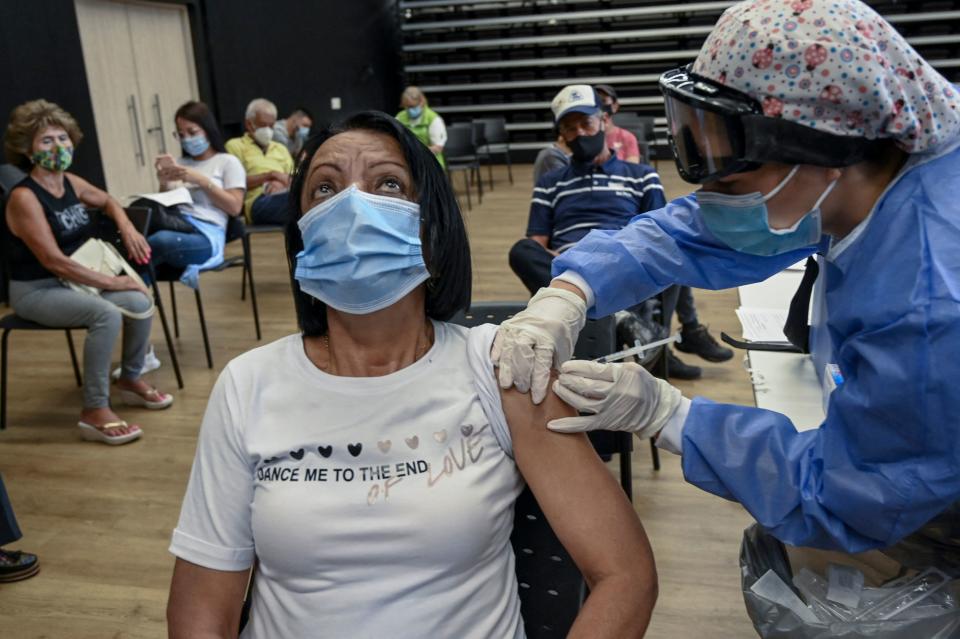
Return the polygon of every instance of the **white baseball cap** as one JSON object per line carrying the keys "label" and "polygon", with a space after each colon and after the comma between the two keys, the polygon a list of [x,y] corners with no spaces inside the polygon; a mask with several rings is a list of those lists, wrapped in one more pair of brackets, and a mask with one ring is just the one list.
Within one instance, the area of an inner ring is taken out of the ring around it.
{"label": "white baseball cap", "polygon": [[602,102],[592,85],[581,84],[579,85],[569,85],[563,88],[552,100],[551,107],[556,122],[569,113],[577,112],[589,115],[597,115],[601,110]]}

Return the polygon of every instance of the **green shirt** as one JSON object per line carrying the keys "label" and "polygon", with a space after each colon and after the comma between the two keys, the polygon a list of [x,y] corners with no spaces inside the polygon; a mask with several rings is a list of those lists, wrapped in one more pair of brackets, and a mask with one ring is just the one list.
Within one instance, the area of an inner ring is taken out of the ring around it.
{"label": "green shirt", "polygon": [[[409,129],[428,148],[431,144],[429,136],[429,127],[439,116],[436,112],[424,105],[422,113],[418,119],[412,122],[405,108],[397,114],[396,119]],[[442,153],[434,153],[443,168],[445,168],[445,160]]]}

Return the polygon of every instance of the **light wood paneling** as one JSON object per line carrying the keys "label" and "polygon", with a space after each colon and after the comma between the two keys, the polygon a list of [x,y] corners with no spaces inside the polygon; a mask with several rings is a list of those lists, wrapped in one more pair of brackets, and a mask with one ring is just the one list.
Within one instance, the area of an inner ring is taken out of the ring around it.
{"label": "light wood paneling", "polygon": [[175,156],[180,156],[179,145],[170,134],[175,130],[173,114],[183,103],[198,97],[197,83],[188,16],[184,6],[131,3],[126,6],[136,67],[136,80],[142,102],[143,126],[148,163],[152,168],[155,155],[167,151]]}
{"label": "light wood paneling", "polygon": [[[0,587],[0,637],[61,639],[165,637],[164,610],[173,558],[167,552],[170,532],[175,524],[192,459],[198,427],[216,372],[206,370],[192,293],[177,286],[182,330],[178,348],[187,385],[169,411],[153,412],[120,408],[120,415],[141,421],[146,434],[140,442],[116,448],[80,441],[75,426],[81,395],[73,383],[62,333],[14,333],[11,337],[9,428],[0,434],[0,466],[25,536],[12,546],[39,553],[43,570],[33,579]],[[648,637],[659,639],[696,637],[739,639],[754,635],[739,592],[738,550],[742,530],[751,520],[740,506],[709,495],[683,482],[679,459],[664,452],[662,471],[653,472],[646,443],[639,443],[634,462],[636,506],[654,544],[660,577],[660,597]],[[514,166],[516,185],[510,188],[503,167],[496,170],[496,189],[467,215],[475,269],[475,299],[526,299],[526,292],[510,271],[505,258],[511,244],[524,233],[530,189],[531,167]],[[216,365],[221,368],[231,357],[256,346],[249,303],[239,301],[239,269],[200,277]],[[265,344],[296,330],[280,236],[256,236],[253,240]],[[717,400],[752,403],[752,393],[739,356],[724,365],[704,364],[685,354],[683,358],[704,367],[704,380],[679,385],[688,396],[704,395]],[[736,292],[696,292],[701,319],[717,334],[721,329],[736,332]],[[150,377],[165,390],[176,388],[157,321],[153,340],[164,366]],[[670,166],[660,165],[670,196],[685,190]]]}
{"label": "light wood paneling", "polygon": [[185,7],[167,4],[121,2],[113,0],[76,0],[76,10],[108,191],[117,198],[156,191],[158,187],[155,176],[154,157],[164,150],[179,156],[178,146],[170,134],[174,129],[173,114],[180,105],[198,96],[195,67],[189,23]]}

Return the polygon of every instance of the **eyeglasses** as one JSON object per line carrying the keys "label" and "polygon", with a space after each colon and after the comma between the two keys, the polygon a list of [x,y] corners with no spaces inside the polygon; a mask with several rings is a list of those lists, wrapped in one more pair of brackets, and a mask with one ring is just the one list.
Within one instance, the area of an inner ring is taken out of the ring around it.
{"label": "eyeglasses", "polygon": [[172,131],[171,134],[174,140],[178,141],[185,137],[192,137],[198,134],[202,133],[202,129],[199,129],[193,133],[189,133],[185,136],[181,136],[178,131]]}

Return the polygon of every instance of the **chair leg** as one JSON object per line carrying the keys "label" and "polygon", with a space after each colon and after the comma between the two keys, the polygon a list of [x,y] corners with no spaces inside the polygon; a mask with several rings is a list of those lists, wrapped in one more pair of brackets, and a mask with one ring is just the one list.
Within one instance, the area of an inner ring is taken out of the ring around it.
{"label": "chair leg", "polygon": [[470,189],[471,191],[470,178],[470,169],[464,171],[464,178],[466,194],[467,201],[468,207],[468,211],[472,211],[472,207]]}
{"label": "chair leg", "polygon": [[633,437],[632,433],[621,433],[621,443],[619,457],[621,481],[621,485],[629,500],[633,502],[632,466],[631,447],[631,442],[630,438]]}
{"label": "chair leg", "polygon": [[509,148],[505,152],[505,157],[507,166],[509,181],[512,186],[514,181],[512,174],[512,167],[510,155]]}
{"label": "chair leg", "polygon": [[65,332],[74,373],[76,382],[78,387],[82,387],[82,378],[79,367],[74,343],[72,337],[71,331],[68,328]]}
{"label": "chair leg", "polygon": [[242,240],[243,244],[244,258],[244,274],[249,283],[249,287],[253,313],[254,317],[256,337],[259,342],[261,339],[261,329],[260,325],[254,279],[252,265],[252,259],[251,244],[249,239],[249,235],[244,235]]}
{"label": "chair leg", "polygon": [[178,359],[176,354],[174,345],[171,337],[168,323],[159,289],[154,278],[153,286],[153,290],[155,298],[155,302],[160,319],[172,365],[173,366],[179,389],[183,389],[184,385]]}
{"label": "chair leg", "polygon": [[247,273],[247,261],[248,259],[246,249],[244,249],[244,259],[242,271],[241,292],[241,301],[245,301],[246,297]]}
{"label": "chair leg", "polygon": [[241,301],[246,300],[246,293],[249,267],[252,262],[251,255],[251,245],[248,233],[245,232],[241,237],[241,243],[243,255],[243,262],[241,288]]}
{"label": "chair leg", "polygon": [[475,167],[477,181],[478,197],[478,205],[482,205],[483,191],[483,183],[481,171],[481,167],[478,160]]}
{"label": "chair leg", "polygon": [[175,336],[179,339],[179,325],[175,290],[173,281],[169,281],[169,287],[171,302],[171,307],[173,316],[174,330]]}
{"label": "chair leg", "polygon": [[653,439],[651,437],[650,442],[651,456],[653,464],[653,468],[655,471],[659,471],[661,467],[659,453],[659,451]]}
{"label": "chair leg", "polygon": [[4,430],[6,426],[7,394],[7,365],[8,337],[11,329],[5,329],[2,335],[2,346],[0,346],[0,359],[3,359],[0,363],[0,430]]}
{"label": "chair leg", "polygon": [[208,368],[213,369],[213,364],[206,325],[204,316],[201,296],[199,288],[195,290],[195,295],[202,334],[204,345],[208,366]]}
{"label": "chair leg", "polygon": [[492,166],[492,157],[488,157],[488,178],[489,190],[492,192],[494,189],[493,177]]}

